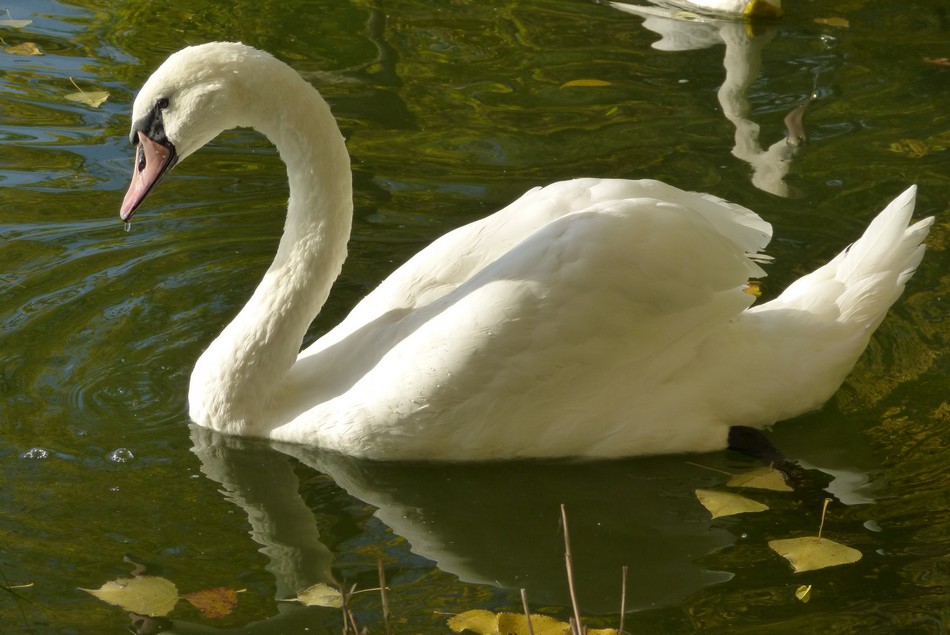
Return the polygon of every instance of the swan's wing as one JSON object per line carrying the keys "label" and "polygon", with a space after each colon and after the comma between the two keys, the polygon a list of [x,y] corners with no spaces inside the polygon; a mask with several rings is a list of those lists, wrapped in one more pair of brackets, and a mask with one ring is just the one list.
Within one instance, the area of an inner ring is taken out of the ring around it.
{"label": "swan's wing", "polygon": [[[309,356],[392,311],[409,312],[428,305],[451,292],[484,268],[498,261],[535,232],[561,217],[583,210],[593,211],[620,201],[638,198],[648,198],[681,206],[697,213],[696,222],[706,223],[746,254],[758,255],[771,238],[771,226],[750,210],[709,195],[689,192],[652,180],[598,179],[575,179],[532,189],[502,210],[446,234],[422,250],[395,271],[360,302],[354,308],[344,321],[304,353]],[[749,270],[749,277],[766,275],[760,268]],[[635,249],[637,244],[632,243],[624,250]]]}
{"label": "swan's wing", "polygon": [[[704,197],[640,182],[641,192],[664,193],[664,198],[610,198],[558,216],[485,263],[470,277],[436,292],[430,286],[345,333],[330,344],[297,361],[285,404],[300,415],[271,436],[314,443],[359,455],[418,458],[430,455],[448,459],[456,447],[460,458],[492,458],[492,447],[503,448],[504,456],[584,454],[584,446],[616,442],[640,403],[693,358],[698,345],[709,332],[722,328],[755,299],[742,291],[749,277],[762,271],[749,257],[768,241],[767,226],[750,212]],[[623,442],[651,446],[640,452],[663,451],[668,433],[662,426],[645,426],[646,439],[623,433]],[[311,383],[334,387],[317,401],[293,403],[295,394],[308,394]],[[451,234],[417,256],[454,253]],[[480,236],[511,236],[503,222],[482,226]],[[587,449],[590,454],[636,454],[619,446]],[[529,196],[558,195],[557,187],[533,191]],[[411,260],[397,275],[419,274]],[[622,190],[626,182],[607,183]]]}

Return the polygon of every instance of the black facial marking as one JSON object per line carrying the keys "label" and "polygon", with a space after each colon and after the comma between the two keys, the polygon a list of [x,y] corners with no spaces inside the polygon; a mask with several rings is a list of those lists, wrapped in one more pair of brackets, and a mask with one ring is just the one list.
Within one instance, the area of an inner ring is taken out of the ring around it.
{"label": "black facial marking", "polygon": [[130,136],[130,142],[135,146],[138,142],[138,132],[142,132],[146,136],[156,142],[170,148],[172,147],[166,136],[163,121],[163,113],[170,103],[168,98],[159,98],[151,110],[133,124]]}

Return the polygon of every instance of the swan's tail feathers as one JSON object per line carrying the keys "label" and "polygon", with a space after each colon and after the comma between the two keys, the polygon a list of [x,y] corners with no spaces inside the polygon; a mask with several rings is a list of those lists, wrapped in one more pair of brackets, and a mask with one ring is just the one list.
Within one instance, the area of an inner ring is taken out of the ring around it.
{"label": "swan's tail feathers", "polygon": [[793,283],[781,296],[783,303],[820,311],[820,307],[830,302],[837,306],[839,321],[865,325],[874,328],[879,324],[887,310],[900,296],[906,283],[914,273],[924,254],[925,248],[923,243],[934,220],[932,216],[910,225],[915,204],[916,186],[911,186],[888,205],[869,225],[862,237],[821,268]]}

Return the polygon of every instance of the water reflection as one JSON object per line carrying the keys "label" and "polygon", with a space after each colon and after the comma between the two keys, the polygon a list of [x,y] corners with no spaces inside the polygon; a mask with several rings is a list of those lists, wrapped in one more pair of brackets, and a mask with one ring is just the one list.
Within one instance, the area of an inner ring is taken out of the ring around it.
{"label": "water reflection", "polygon": [[804,139],[801,119],[809,101],[790,112],[786,119],[789,135],[764,148],[760,139],[760,126],[750,119],[749,88],[759,75],[763,50],[776,35],[777,27],[772,24],[751,24],[743,21],[706,18],[696,14],[659,7],[611,3],[616,9],[644,18],[643,26],[662,37],[651,45],[657,50],[670,51],[702,50],[724,43],[725,49],[723,59],[725,78],[717,95],[723,114],[735,127],[735,141],[732,154],[750,165],[753,171],[751,181],[756,188],[781,197],[790,197],[799,195],[785,180]]}
{"label": "water reflection", "polygon": [[[331,572],[334,556],[321,540],[315,514],[328,510],[310,509],[300,494],[300,483],[294,467],[297,461],[328,476],[350,495],[377,508],[373,515],[409,543],[413,552],[435,562],[440,569],[464,581],[513,591],[526,587],[532,604],[569,606],[558,505],[566,503],[569,514],[580,605],[586,614],[618,612],[621,566],[630,565],[628,606],[638,610],[679,604],[703,588],[732,579],[732,572],[711,570],[701,564],[704,557],[739,541],[730,522],[712,522],[694,497],[693,489],[720,485],[729,477],[691,465],[693,460],[715,469],[736,472],[748,467],[746,459],[728,453],[587,463],[533,462],[482,464],[401,464],[363,461],[296,445],[228,437],[192,425],[193,452],[200,460],[202,473],[220,485],[225,496],[244,510],[252,527],[251,534],[269,560],[278,598],[290,597],[316,582],[334,582]],[[870,478],[868,470],[826,453],[822,444],[794,444],[794,430],[785,439],[808,468],[830,463],[820,469],[834,481],[827,488],[842,502],[868,502],[867,492],[859,492]],[[860,433],[838,428],[835,435],[860,458]],[[281,626],[301,606],[281,604]],[[818,487],[794,495],[822,499]],[[809,479],[816,485],[826,484],[820,474]]]}
{"label": "water reflection", "polygon": [[436,562],[441,570],[457,575],[462,581],[513,589],[526,588],[533,603],[569,604],[563,564],[563,539],[559,529],[559,504],[566,503],[570,517],[581,605],[589,612],[617,612],[619,605],[621,566],[631,563],[631,605],[638,608],[674,604],[705,586],[730,579],[729,573],[706,570],[694,560],[736,541],[730,531],[709,525],[708,515],[697,503],[692,490],[723,480],[722,474],[706,473],[686,464],[682,457],[594,463],[402,464],[361,461],[296,445],[273,443],[274,453],[257,442],[231,438],[195,427],[192,434],[195,454],[200,458],[202,472],[222,485],[227,497],[247,511],[254,538],[270,558],[279,593],[285,598],[316,582],[329,580],[330,553],[322,545],[313,515],[298,495],[299,483],[287,461],[288,455],[329,476],[349,494],[377,508],[376,517],[411,544],[413,552]]}

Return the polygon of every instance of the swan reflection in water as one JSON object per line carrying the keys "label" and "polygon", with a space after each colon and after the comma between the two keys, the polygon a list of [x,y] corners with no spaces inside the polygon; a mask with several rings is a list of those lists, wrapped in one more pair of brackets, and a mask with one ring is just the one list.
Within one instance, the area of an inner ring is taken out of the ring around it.
{"label": "swan reflection in water", "polygon": [[[565,604],[568,598],[563,559],[563,537],[559,528],[560,503],[568,507],[581,604],[589,612],[615,612],[619,609],[621,566],[632,564],[630,601],[635,608],[674,603],[705,586],[731,578],[728,573],[708,571],[692,562],[696,556],[735,543],[730,532],[710,525],[707,512],[698,505],[692,490],[722,480],[722,475],[689,466],[684,457],[598,462],[512,462],[473,464],[371,462],[296,445],[271,442],[267,452],[263,442],[228,437],[193,426],[194,453],[200,458],[202,473],[222,485],[229,498],[248,512],[253,537],[272,560],[270,569],[278,580],[278,592],[291,596],[312,583],[327,580],[327,553],[322,547],[312,511],[297,494],[298,486],[289,457],[331,477],[346,493],[376,508],[375,516],[410,544],[413,552],[435,562],[440,569],[468,582],[514,589],[526,588],[532,602]],[[287,529],[277,536],[272,529]]]}
{"label": "swan reflection in water", "polygon": [[[682,602],[706,587],[730,580],[734,574],[702,565],[704,557],[738,542],[729,522],[713,521],[696,500],[693,489],[721,484],[727,476],[694,466],[691,462],[730,472],[749,468],[748,459],[729,453],[593,462],[510,462],[479,464],[404,464],[358,460],[297,445],[226,436],[192,424],[193,453],[198,457],[202,474],[221,486],[222,494],[246,513],[252,537],[268,560],[267,569],[275,582],[275,599],[290,598],[316,582],[336,583],[331,570],[335,556],[322,539],[317,517],[328,510],[307,506],[299,478],[301,464],[328,476],[349,495],[376,508],[373,515],[407,543],[413,553],[433,561],[439,569],[471,584],[482,584],[511,591],[513,600],[519,588],[525,588],[532,606],[570,606],[565,572],[559,507],[562,502],[568,509],[579,602],[584,615],[615,614],[619,611],[621,567],[629,564],[628,606],[632,610],[663,607]],[[234,630],[175,620],[162,622],[168,633],[314,633],[315,611],[330,611],[277,601],[277,614]],[[867,473],[847,465],[824,470],[854,481]],[[819,444],[801,443],[811,463],[825,462]],[[861,456],[857,440],[850,455]],[[782,442],[797,449],[791,435]]]}
{"label": "swan reflection in water", "polygon": [[723,43],[725,49],[723,59],[725,77],[717,95],[723,114],[735,126],[735,141],[732,154],[752,167],[751,183],[758,189],[785,198],[799,195],[785,180],[795,157],[805,140],[803,118],[806,108],[815,98],[814,90],[805,101],[785,116],[787,135],[764,149],[760,138],[760,126],[750,119],[749,89],[759,75],[763,49],[776,36],[777,26],[768,22],[752,24],[744,20],[705,16],[689,12],[657,6],[648,6],[614,2],[610,5],[619,10],[644,18],[643,26],[662,37],[651,45],[654,49],[671,52],[707,49]]}

